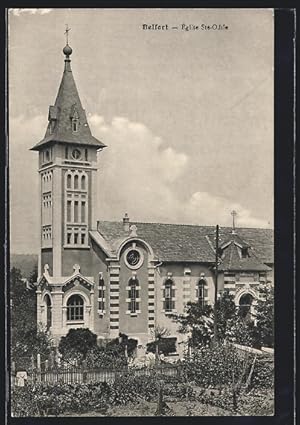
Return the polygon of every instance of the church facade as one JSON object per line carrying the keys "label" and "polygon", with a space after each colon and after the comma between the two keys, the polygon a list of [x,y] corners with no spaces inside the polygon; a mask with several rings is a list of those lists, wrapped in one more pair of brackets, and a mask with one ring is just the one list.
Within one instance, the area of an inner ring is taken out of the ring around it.
{"label": "church facade", "polygon": [[[139,347],[143,348],[153,337],[153,331],[158,326],[168,329],[171,337],[177,337],[178,348],[185,337],[178,333],[177,325],[170,317],[175,313],[182,313],[188,301],[213,304],[215,296],[215,252],[214,227],[206,226],[132,222],[126,213],[119,222],[107,221],[97,221],[96,201],[97,193],[97,156],[106,146],[91,134],[85,111],[82,106],[72,73],[70,59],[72,50],[68,44],[63,50],[65,58],[64,72],[55,103],[49,107],[48,124],[44,138],[32,148],[39,156],[40,206],[40,240],[39,273],[37,292],[37,321],[49,330],[56,342],[72,328],[88,328],[98,335],[99,339],[112,339],[123,333],[138,340]],[[234,295],[236,304],[248,311],[254,308],[260,283],[273,280],[273,231],[268,229],[222,228],[222,239],[219,246],[219,262],[218,287],[219,291],[227,290]]]}

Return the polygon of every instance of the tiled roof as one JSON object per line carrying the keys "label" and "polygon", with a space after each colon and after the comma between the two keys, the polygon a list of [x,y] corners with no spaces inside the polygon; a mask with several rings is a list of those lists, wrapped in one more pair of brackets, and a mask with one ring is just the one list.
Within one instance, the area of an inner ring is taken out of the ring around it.
{"label": "tiled roof", "polygon": [[[98,148],[105,147],[103,143],[92,136],[87,120],[85,111],[82,106],[73,76],[69,61],[70,60],[66,60],[65,67],[62,79],[54,106],[49,106],[49,120],[52,120],[53,129],[51,131],[50,126],[51,122],[49,122],[44,138],[31,149],[34,150],[38,150],[44,145],[52,142],[56,142],[94,146]],[[72,130],[72,117],[76,111],[78,115],[78,131],[74,132]]]}
{"label": "tiled roof", "polygon": [[241,258],[238,252],[238,247],[232,242],[224,251],[224,258],[222,258],[222,262],[218,269],[223,270],[232,270],[239,271],[237,270],[246,271],[267,271],[271,269],[259,259],[250,248],[248,252],[250,257]]}
{"label": "tiled roof", "polygon": [[[152,248],[157,259],[161,261],[172,262],[208,262],[213,263],[215,260],[215,255],[212,248],[213,244],[215,227],[211,226],[187,225],[155,223],[148,223],[130,222],[130,225],[137,225],[137,236],[147,242]],[[263,229],[241,228],[236,230],[243,240],[251,246],[257,258],[262,262],[273,263],[273,231],[270,229]],[[110,247],[111,251],[115,253],[123,240],[129,237],[129,232],[124,231],[123,222],[103,221],[98,221],[98,230]],[[221,232],[225,240],[228,240],[231,234],[231,228],[222,228]]]}

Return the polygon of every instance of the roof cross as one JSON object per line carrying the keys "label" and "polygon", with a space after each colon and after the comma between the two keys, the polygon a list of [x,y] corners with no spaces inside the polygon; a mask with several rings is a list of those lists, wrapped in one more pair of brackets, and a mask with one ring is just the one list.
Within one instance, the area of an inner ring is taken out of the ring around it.
{"label": "roof cross", "polygon": [[71,29],[71,28],[68,27],[68,24],[66,24],[66,29],[64,34],[66,35],[66,43],[68,46],[68,34]]}

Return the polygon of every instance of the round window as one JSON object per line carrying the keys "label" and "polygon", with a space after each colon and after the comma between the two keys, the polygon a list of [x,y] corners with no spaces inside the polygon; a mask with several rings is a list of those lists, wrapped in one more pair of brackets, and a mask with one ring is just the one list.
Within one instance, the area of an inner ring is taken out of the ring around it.
{"label": "round window", "polygon": [[143,263],[143,257],[142,253],[138,250],[134,248],[132,248],[126,253],[125,257],[125,261],[128,267],[132,269],[136,269],[140,267]]}

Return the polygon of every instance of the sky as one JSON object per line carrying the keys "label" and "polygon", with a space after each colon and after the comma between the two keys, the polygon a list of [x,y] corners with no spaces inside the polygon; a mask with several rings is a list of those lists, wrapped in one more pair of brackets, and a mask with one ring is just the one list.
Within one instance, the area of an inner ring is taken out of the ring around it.
{"label": "sky", "polygon": [[[8,65],[9,91],[10,247],[11,253],[37,253],[39,246],[37,153],[28,150],[43,138],[47,125],[48,107],[54,104],[64,67],[65,24],[70,25],[69,43],[73,50],[71,66],[82,103],[85,109],[93,135],[108,145],[98,156],[98,220],[121,220],[126,211],[133,221],[231,226],[232,221],[231,210],[237,210],[236,226],[273,228],[273,58],[274,54],[273,11],[269,9],[87,9],[10,9],[9,14],[9,61]],[[181,30],[182,25],[223,25],[229,28],[221,30]],[[168,25],[169,30],[143,30],[143,24]]]}

